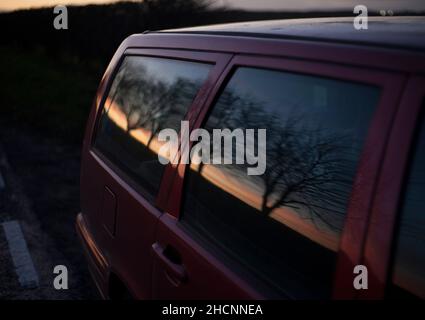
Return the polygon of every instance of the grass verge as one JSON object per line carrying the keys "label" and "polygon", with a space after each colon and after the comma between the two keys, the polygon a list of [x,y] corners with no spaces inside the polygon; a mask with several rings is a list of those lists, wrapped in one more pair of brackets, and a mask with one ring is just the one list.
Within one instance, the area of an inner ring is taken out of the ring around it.
{"label": "grass verge", "polygon": [[49,57],[42,49],[27,51],[10,47],[0,47],[0,124],[5,121],[17,127],[23,126],[36,130],[44,135],[52,136],[63,139],[69,142],[80,142],[83,136],[84,128],[100,77],[101,72],[89,68],[87,63],[82,63],[77,60],[53,57]]}

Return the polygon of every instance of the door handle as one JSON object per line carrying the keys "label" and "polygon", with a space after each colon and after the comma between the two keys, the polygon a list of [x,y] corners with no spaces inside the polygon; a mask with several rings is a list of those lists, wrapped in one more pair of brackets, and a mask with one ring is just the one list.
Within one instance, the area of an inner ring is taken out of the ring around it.
{"label": "door handle", "polygon": [[165,248],[158,243],[154,243],[152,246],[152,251],[162,264],[165,267],[167,276],[172,283],[176,286],[178,286],[182,283],[187,282],[187,274],[186,270],[181,261],[175,261],[180,259],[180,255],[178,253],[173,247],[169,246]]}

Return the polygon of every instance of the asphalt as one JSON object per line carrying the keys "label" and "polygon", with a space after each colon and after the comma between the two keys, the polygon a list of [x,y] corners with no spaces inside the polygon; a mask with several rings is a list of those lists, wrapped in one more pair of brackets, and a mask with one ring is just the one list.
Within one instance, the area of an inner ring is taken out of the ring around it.
{"label": "asphalt", "polygon": [[[74,226],[75,218],[79,210],[79,177],[80,147],[66,144],[53,138],[44,138],[32,132],[26,132],[2,126],[0,130],[0,274],[0,299],[5,300],[87,300],[100,299],[88,270],[87,266]],[[65,265],[68,270],[68,289],[55,290],[53,283],[56,276],[53,272],[56,265]]]}

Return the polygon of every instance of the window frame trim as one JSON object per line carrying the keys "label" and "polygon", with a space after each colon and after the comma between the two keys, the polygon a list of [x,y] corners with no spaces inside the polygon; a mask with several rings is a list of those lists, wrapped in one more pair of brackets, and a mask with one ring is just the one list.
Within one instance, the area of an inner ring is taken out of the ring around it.
{"label": "window frame trim", "polygon": [[[220,94],[232,76],[234,70],[238,67],[247,67],[262,68],[328,78],[381,87],[381,95],[367,133],[360,157],[349,201],[346,218],[340,242],[334,280],[332,298],[337,299],[356,299],[358,291],[353,288],[353,268],[362,262],[363,252],[367,231],[370,211],[376,185],[380,170],[380,164],[383,158],[387,140],[406,78],[404,74],[363,68],[354,66],[302,60],[292,58],[282,58],[257,55],[236,54],[232,59],[215,85],[210,96],[204,105],[191,130],[201,127]],[[183,193],[186,164],[179,163],[177,170],[178,174],[174,180],[171,187],[172,201],[167,204],[166,211],[176,219],[180,219],[183,200]]]}
{"label": "window frame trim", "polygon": [[404,199],[403,198],[407,177],[410,173],[410,165],[413,155],[411,151],[415,148],[415,137],[418,128],[421,114],[425,108],[425,76],[412,75],[408,81],[398,108],[393,128],[389,137],[388,145],[382,165],[382,169],[376,190],[376,194],[372,208],[364,255],[364,264],[368,267],[369,283],[369,289],[360,291],[360,299],[383,299],[388,285],[391,281],[390,275],[395,238],[397,234],[397,224],[400,213],[400,206]]}

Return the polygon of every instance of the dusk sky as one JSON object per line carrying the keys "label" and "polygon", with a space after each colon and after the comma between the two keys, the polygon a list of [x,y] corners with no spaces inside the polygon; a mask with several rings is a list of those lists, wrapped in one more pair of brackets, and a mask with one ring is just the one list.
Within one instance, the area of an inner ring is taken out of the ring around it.
{"label": "dusk sky", "polygon": [[[216,5],[225,5],[229,7],[235,7],[247,9],[284,10],[304,10],[313,9],[317,10],[336,9],[342,9],[340,8],[350,9],[359,4],[363,4],[368,6],[370,10],[381,10],[381,9],[398,11],[413,10],[425,10],[425,0],[260,0],[215,0]],[[0,0],[0,10],[11,10],[25,8],[45,6],[52,6],[60,4],[66,5],[77,4],[101,3],[114,2],[117,0]]]}

